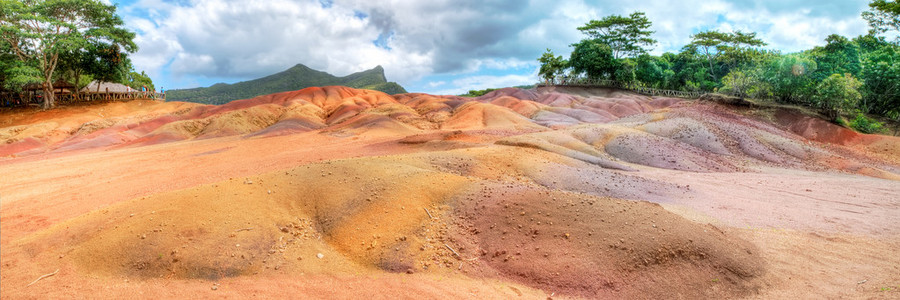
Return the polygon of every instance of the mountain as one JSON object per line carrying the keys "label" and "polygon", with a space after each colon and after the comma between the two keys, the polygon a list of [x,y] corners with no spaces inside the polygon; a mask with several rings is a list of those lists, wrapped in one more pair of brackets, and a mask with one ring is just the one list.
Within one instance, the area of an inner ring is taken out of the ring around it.
{"label": "mountain", "polygon": [[345,86],[354,88],[376,90],[384,92],[391,95],[396,94],[406,93],[405,89],[395,82],[388,82],[384,74],[384,70],[381,66],[365,71],[351,74],[344,77],[337,77],[327,73],[312,69],[300,63],[293,67],[282,72],[261,78],[232,84],[219,83],[206,88],[180,89],[167,91],[167,100],[211,104],[224,104],[235,100],[251,98],[256,96],[296,90],[316,86]]}

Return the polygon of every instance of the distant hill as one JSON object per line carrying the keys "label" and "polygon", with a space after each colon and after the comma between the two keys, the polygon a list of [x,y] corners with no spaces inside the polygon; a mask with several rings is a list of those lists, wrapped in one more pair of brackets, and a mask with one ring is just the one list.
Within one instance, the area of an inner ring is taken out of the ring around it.
{"label": "distant hill", "polygon": [[318,86],[345,86],[354,88],[376,90],[391,94],[407,93],[405,89],[395,82],[387,82],[382,66],[378,66],[370,70],[356,73],[343,77],[337,77],[330,74],[312,69],[302,64],[298,64],[288,70],[258,79],[231,84],[219,83],[207,88],[179,89],[167,91],[167,100],[212,104],[223,104],[235,100],[251,98],[256,96],[288,91],[298,90],[309,87]]}

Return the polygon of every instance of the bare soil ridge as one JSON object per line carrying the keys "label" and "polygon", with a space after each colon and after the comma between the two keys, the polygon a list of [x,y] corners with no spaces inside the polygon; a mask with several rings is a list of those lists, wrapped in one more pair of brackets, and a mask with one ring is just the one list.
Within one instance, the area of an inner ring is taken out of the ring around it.
{"label": "bare soil ridge", "polygon": [[[360,297],[391,287],[378,297],[405,296],[471,298],[547,297],[560,298],[762,298],[818,295],[824,297],[874,297],[895,295],[883,288],[900,284],[894,251],[900,242],[896,221],[900,211],[900,141],[894,137],[858,134],[790,109],[743,106],[640,95],[608,89],[502,89],[476,99],[418,94],[388,95],[380,92],[339,87],[319,87],[258,97],[218,106],[140,101],[39,112],[7,112],[0,127],[0,172],[10,175],[0,187],[3,298],[38,294],[47,296],[82,295],[103,290],[111,295],[125,295],[136,288],[147,296],[185,296],[178,291],[191,291],[200,297],[255,296]],[[28,288],[27,283],[57,268],[61,272]],[[811,293],[805,286],[813,281],[831,286]],[[53,282],[72,283],[56,289]]]}

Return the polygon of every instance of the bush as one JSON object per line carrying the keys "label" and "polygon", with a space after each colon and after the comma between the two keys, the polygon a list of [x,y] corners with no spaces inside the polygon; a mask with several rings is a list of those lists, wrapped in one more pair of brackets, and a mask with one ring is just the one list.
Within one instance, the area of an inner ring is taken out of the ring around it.
{"label": "bush", "polygon": [[859,101],[862,97],[858,90],[863,83],[849,74],[833,74],[821,82],[817,87],[813,99],[818,106],[829,114],[829,117],[836,119],[841,113],[848,113],[859,108]]}
{"label": "bush", "polygon": [[856,118],[849,123],[849,127],[859,132],[868,134],[881,132],[883,128],[883,123],[873,120],[867,117],[861,113],[857,113]]}
{"label": "bush", "polygon": [[465,97],[479,97],[491,92],[497,90],[497,88],[487,88],[489,89],[479,90],[470,90],[465,94],[460,95],[460,96]]}

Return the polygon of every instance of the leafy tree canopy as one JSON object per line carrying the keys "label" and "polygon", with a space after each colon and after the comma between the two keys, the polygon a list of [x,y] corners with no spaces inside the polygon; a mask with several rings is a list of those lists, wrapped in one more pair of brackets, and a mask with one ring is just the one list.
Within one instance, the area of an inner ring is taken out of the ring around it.
{"label": "leafy tree canopy", "polygon": [[546,51],[538,60],[541,64],[539,72],[539,76],[540,76],[547,81],[552,81],[556,76],[561,75],[568,66],[568,61],[564,60],[562,56],[555,56],[551,50],[547,49]]}
{"label": "leafy tree canopy", "polygon": [[[691,36],[692,41],[689,45],[693,47],[707,60],[709,73],[713,80],[718,80],[721,69],[733,69],[751,61],[755,56],[759,56],[762,53],[753,48],[768,45],[760,39],[756,37],[756,33],[752,32],[748,33],[737,31],[730,33],[713,30],[700,32]],[[720,63],[723,65],[716,65]]]}
{"label": "leafy tree canopy", "polygon": [[[900,2],[885,0],[874,0],[869,5],[870,9],[862,13],[862,17],[869,23],[872,28],[872,32],[876,34],[882,34],[892,30],[896,33],[900,33]],[[900,35],[897,36],[897,41],[900,42]]]}
{"label": "leafy tree canopy", "polygon": [[569,60],[569,64],[575,74],[585,74],[588,78],[595,79],[615,79],[615,74],[620,64],[613,55],[613,51],[609,45],[598,39],[586,39],[574,45],[574,49]]}
{"label": "leafy tree canopy", "polygon": [[821,108],[832,112],[832,118],[837,117],[839,113],[845,113],[850,112],[856,109],[858,105],[858,101],[863,98],[858,89],[863,85],[860,81],[849,74],[833,74],[819,83],[814,96],[817,105]]}
{"label": "leafy tree canopy", "polygon": [[643,12],[634,12],[630,16],[626,17],[619,15],[613,15],[605,17],[600,20],[592,20],[577,29],[600,43],[608,45],[611,49],[614,58],[630,57],[634,57],[652,50],[652,46],[656,44],[656,40],[649,37],[655,32],[649,30],[652,24]]}

